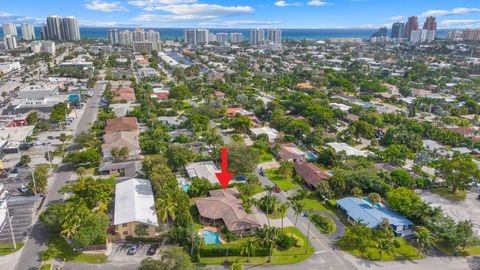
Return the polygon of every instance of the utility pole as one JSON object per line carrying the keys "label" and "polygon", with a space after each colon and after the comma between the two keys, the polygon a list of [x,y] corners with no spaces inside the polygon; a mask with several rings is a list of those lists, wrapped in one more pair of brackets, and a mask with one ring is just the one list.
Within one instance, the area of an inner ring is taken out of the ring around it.
{"label": "utility pole", "polygon": [[[8,206],[5,207],[6,211],[6,217],[8,222],[11,235],[13,247],[13,249],[16,249],[17,247],[15,238],[13,228],[11,222],[11,218],[9,214]],[[6,201],[6,198],[5,199]]]}
{"label": "utility pole", "polygon": [[34,187],[34,194],[36,197],[37,193],[36,182],[34,173],[34,169],[32,167],[31,174]]}
{"label": "utility pole", "polygon": [[311,222],[310,222],[307,217],[308,222],[309,221],[308,225],[307,234],[307,238],[306,245],[305,254],[307,254],[308,253],[309,243],[310,227]]}

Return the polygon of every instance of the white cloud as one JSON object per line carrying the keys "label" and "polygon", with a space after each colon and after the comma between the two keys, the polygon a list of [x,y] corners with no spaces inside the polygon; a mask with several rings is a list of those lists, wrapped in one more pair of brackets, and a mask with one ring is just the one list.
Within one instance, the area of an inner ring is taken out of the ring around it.
{"label": "white cloud", "polygon": [[287,1],[278,1],[273,4],[279,7],[284,7],[289,6],[292,4],[285,2]]}
{"label": "white cloud", "polygon": [[392,16],[394,17],[387,18],[384,20],[393,21],[401,21],[405,19],[405,16]]}
{"label": "white cloud", "polygon": [[219,18],[217,16],[207,15],[167,15],[147,14],[141,14],[133,19],[134,21],[151,22],[185,22],[197,20],[204,20],[215,19]]}
{"label": "white cloud", "polygon": [[157,6],[148,11],[164,11],[172,13],[178,15],[195,15],[216,16],[220,17],[227,16],[243,14],[248,13],[253,13],[254,9],[248,6],[223,6],[215,4],[184,4],[180,5],[175,5]]}
{"label": "white cloud", "polygon": [[92,2],[86,4],[85,7],[86,9],[100,11],[107,12],[122,11],[128,11],[128,9],[122,6],[121,2],[116,1],[114,2],[109,2],[97,0],[93,0]]}
{"label": "white cloud", "polygon": [[199,25],[212,27],[213,26],[227,27],[231,27],[239,25],[246,26],[244,25],[260,26],[265,25],[263,26],[270,25],[276,25],[281,24],[281,21],[267,21],[247,20],[230,20],[230,21],[210,22],[203,22],[199,23]]}
{"label": "white cloud", "polygon": [[132,0],[134,1],[129,1],[128,4],[140,7],[143,7],[157,5],[166,5],[183,4],[194,3],[198,1],[196,0]]}
{"label": "white cloud", "polygon": [[313,1],[309,1],[307,4],[311,6],[322,6],[329,5],[330,3],[320,0],[311,0]]}
{"label": "white cloud", "polygon": [[41,24],[45,22],[45,19],[40,18],[36,18],[30,17],[20,16],[13,14],[5,12],[0,12],[0,23],[8,22],[17,23],[24,23]]}
{"label": "white cloud", "polygon": [[480,8],[453,8],[455,9],[447,10],[429,10],[421,14],[420,17],[436,16],[436,17],[452,15],[458,15],[471,13],[476,12],[480,12]]}
{"label": "white cloud", "polygon": [[468,23],[469,24],[471,25],[480,23],[480,19],[461,19],[457,20],[445,20],[440,23],[440,25],[442,25],[444,27],[461,26],[466,27]]}

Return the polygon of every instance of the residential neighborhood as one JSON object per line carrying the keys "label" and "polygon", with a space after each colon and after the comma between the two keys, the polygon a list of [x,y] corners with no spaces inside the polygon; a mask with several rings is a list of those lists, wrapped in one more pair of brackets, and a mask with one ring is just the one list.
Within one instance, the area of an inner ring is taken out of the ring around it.
{"label": "residential neighborhood", "polygon": [[[344,270],[405,269],[480,269],[480,56],[480,30],[437,29],[436,15],[408,17],[407,23],[394,22],[389,29],[352,30],[353,36],[334,33],[324,38],[309,37],[310,30],[299,34],[290,28],[265,27],[239,28],[171,28],[118,26],[84,27],[85,21],[72,17],[48,16],[40,25],[6,22],[0,6],[3,41],[0,46],[0,267],[7,270],[42,269],[186,269],[339,269]],[[157,1],[134,1],[128,6],[147,7],[150,12],[185,6],[175,11],[179,17],[187,6],[204,7],[203,1]],[[311,6],[329,8],[331,4],[280,2],[273,4],[279,8]],[[85,1],[89,4],[119,5],[124,2]],[[418,25],[418,20],[426,21],[422,30]],[[127,7],[113,12],[128,12]]]}

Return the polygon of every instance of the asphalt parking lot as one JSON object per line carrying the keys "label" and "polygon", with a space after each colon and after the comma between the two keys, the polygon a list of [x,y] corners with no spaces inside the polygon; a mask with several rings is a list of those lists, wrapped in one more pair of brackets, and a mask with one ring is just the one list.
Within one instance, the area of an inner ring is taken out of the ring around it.
{"label": "asphalt parking lot", "polygon": [[110,253],[108,261],[116,263],[129,263],[136,262],[140,263],[144,259],[150,257],[156,259],[160,258],[159,252],[161,248],[157,249],[157,254],[153,256],[148,256],[146,253],[151,244],[142,244],[139,249],[135,255],[127,255],[128,248],[134,243],[115,243],[117,244],[112,244]]}

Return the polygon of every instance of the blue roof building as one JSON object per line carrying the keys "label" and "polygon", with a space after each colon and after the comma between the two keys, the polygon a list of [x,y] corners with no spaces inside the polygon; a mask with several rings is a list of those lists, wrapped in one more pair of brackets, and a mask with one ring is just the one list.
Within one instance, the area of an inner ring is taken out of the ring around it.
{"label": "blue roof building", "polygon": [[386,219],[388,220],[396,236],[405,236],[413,233],[412,228],[414,224],[409,220],[402,216],[385,207],[380,204],[373,205],[365,198],[346,197],[337,201],[337,206],[343,210],[347,214],[349,222],[362,222],[370,228],[376,228]]}

